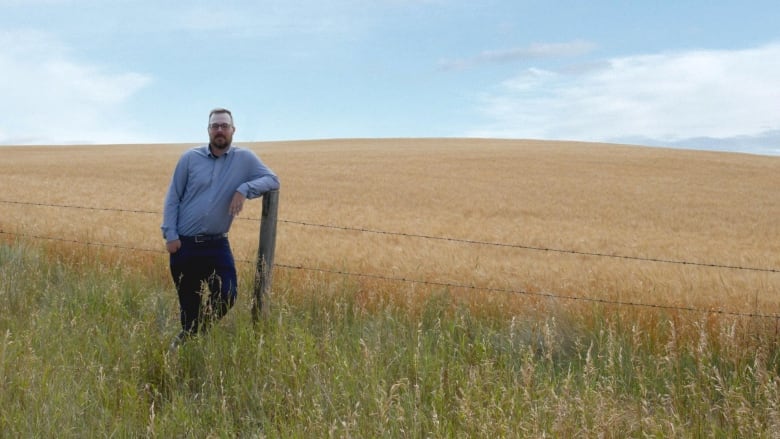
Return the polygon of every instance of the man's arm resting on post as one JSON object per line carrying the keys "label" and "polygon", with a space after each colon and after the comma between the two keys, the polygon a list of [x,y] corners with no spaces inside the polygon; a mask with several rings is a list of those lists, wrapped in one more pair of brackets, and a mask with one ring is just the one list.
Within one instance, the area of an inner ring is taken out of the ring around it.
{"label": "man's arm resting on post", "polygon": [[267,192],[279,189],[280,185],[278,177],[274,174],[270,173],[254,180],[248,181],[240,185],[236,190],[248,199],[258,198]]}
{"label": "man's arm resting on post", "polygon": [[278,190],[280,186],[278,177],[275,174],[269,173],[257,179],[243,183],[237,189],[232,199],[230,206],[230,214],[234,216],[238,215],[242,209],[245,200],[257,198],[270,191]]}

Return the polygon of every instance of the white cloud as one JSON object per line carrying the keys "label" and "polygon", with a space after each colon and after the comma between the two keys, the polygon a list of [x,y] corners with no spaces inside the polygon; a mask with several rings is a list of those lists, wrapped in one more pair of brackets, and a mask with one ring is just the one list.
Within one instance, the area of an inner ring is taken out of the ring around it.
{"label": "white cloud", "polygon": [[479,57],[487,60],[502,61],[520,59],[529,59],[547,57],[572,56],[587,53],[595,48],[595,44],[583,41],[575,41],[566,43],[536,43],[524,48],[517,48],[506,50],[493,50],[483,52]]}
{"label": "white cloud", "polygon": [[147,76],[131,72],[107,72],[99,66],[75,60],[67,47],[46,33],[34,31],[13,32],[0,32],[0,69],[3,73],[3,80],[0,84],[0,99],[5,103],[0,110],[0,144],[65,142],[70,143],[117,143],[131,141],[135,139],[122,114],[122,105],[152,80]]}
{"label": "white cloud", "polygon": [[606,141],[623,138],[649,138],[671,142],[694,137],[723,138],[754,136],[780,128],[780,44],[776,43],[750,49],[727,51],[694,51],[635,56],[612,59],[599,67],[574,74],[567,74],[536,69],[529,69],[499,85],[497,89],[481,97],[482,110],[491,123],[471,132],[471,136],[542,138]]}

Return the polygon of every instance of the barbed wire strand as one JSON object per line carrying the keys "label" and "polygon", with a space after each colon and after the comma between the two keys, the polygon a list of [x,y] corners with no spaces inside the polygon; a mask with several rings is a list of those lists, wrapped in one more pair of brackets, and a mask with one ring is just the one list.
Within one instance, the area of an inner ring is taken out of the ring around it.
{"label": "barbed wire strand", "polygon": [[778,273],[780,269],[740,266],[667,259],[642,257],[604,253],[559,249],[553,248],[483,241],[415,234],[411,234],[399,232],[391,232],[359,228],[319,224],[287,220],[278,220],[281,222],[304,225],[307,226],[381,234],[403,236],[470,244],[512,248],[547,252],[551,252],[598,257],[603,257],[650,262],[728,269],[763,272]]}
{"label": "barbed wire strand", "polygon": [[[691,261],[625,255],[562,249],[556,248],[484,241],[410,233],[386,231],[364,228],[322,224],[303,221],[279,219],[278,222],[304,226],[349,231],[424,239],[445,241],[457,243],[521,249],[526,250],[567,254],[596,257],[601,257],[648,262],[726,269],[773,273],[780,273],[780,269],[755,267]],[[119,212],[152,214],[161,215],[161,212],[145,210],[112,208],[102,208],[73,205],[25,202],[6,200],[0,200],[0,203],[46,207],[54,207]],[[247,218],[239,217],[238,220],[255,221],[260,221],[260,218]]]}
{"label": "barbed wire strand", "polygon": [[[780,315],[738,312],[719,309],[705,309],[692,307],[624,301],[618,301],[606,299],[558,294],[546,292],[532,292],[521,290],[479,286],[439,281],[430,281],[395,277],[377,274],[358,273],[341,270],[307,267],[300,265],[295,265],[275,263],[274,267],[289,269],[324,273],[381,280],[393,282],[401,282],[449,288],[457,288],[495,293],[514,294],[539,297],[557,300],[563,300],[580,301],[610,305],[648,308],[678,311],[713,314],[736,317],[759,318],[780,320]],[[33,235],[29,234],[8,232],[0,230],[0,235],[7,235],[32,239],[48,240],[83,245],[164,254],[168,254],[164,250],[133,247],[116,244],[88,242],[62,238]],[[237,262],[254,264],[254,261],[243,259],[236,259]]]}

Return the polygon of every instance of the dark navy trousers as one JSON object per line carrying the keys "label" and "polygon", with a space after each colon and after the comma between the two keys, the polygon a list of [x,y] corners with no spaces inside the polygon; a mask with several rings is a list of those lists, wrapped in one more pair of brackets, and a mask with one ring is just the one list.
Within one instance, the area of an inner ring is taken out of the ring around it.
{"label": "dark navy trousers", "polygon": [[170,255],[170,269],[179,298],[181,326],[184,331],[194,334],[205,329],[209,322],[216,321],[225,315],[235,302],[237,295],[237,276],[234,259],[227,237],[204,242],[196,242],[183,239],[181,247],[177,252]]}

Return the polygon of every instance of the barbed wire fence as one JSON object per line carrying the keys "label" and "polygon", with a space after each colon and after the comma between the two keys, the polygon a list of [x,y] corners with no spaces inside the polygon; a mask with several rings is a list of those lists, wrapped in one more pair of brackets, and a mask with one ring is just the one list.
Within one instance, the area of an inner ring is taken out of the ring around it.
{"label": "barbed wire fence", "polygon": [[[513,294],[559,300],[579,301],[610,305],[668,310],[751,318],[774,319],[776,323],[780,322],[780,314],[768,314],[756,312],[741,312],[717,309],[616,300],[543,292],[535,292],[519,289],[485,287],[452,282],[434,281],[331,269],[292,264],[275,263],[274,266],[283,269],[316,272],[392,282],[407,283],[438,287],[453,288],[494,293]],[[306,221],[279,219],[277,222],[308,227],[393,236],[398,236],[471,245],[499,247],[605,258],[721,269],[769,273],[779,273],[780,269],[768,267],[754,267],[706,262],[647,257],[536,246],[475,240],[354,227],[315,223]],[[11,236],[19,238],[53,241],[72,244],[140,252],[167,254],[164,250],[137,247],[113,243],[94,242],[8,231],[0,229],[0,235]],[[113,208],[7,200],[0,199],[0,204],[7,204],[53,208],[72,209],[138,214],[163,215],[160,211],[136,209]],[[259,222],[261,218],[239,217],[238,220]],[[238,262],[253,264],[255,261],[237,259]]]}

